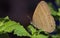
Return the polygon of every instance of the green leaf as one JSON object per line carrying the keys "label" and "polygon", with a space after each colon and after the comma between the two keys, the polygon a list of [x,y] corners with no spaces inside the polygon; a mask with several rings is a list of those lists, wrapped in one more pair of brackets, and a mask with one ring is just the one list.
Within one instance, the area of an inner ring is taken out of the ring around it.
{"label": "green leaf", "polygon": [[[3,18],[4,20],[2,20],[0,24],[1,26],[0,26],[0,35],[1,33],[7,33],[8,32],[8,33],[11,33],[12,31],[14,31],[14,34],[17,34],[18,36],[30,36],[30,34],[25,30],[25,28],[21,25],[18,23],[14,21],[11,21],[10,19],[8,19],[8,17]],[[6,21],[7,19],[8,21]],[[3,21],[4,21],[4,22]],[[6,21],[6,22],[5,21]],[[1,24],[2,23],[2,24]]]}
{"label": "green leaf", "polygon": [[60,7],[59,10],[57,14],[59,17],[60,15]]}
{"label": "green leaf", "polygon": [[31,24],[30,26],[29,24],[28,29],[31,33],[32,34],[36,33],[37,31]]}
{"label": "green leaf", "polygon": [[3,26],[0,26],[0,32],[11,32],[15,29],[14,26],[16,23],[13,21],[10,20],[8,21],[4,23],[3,22]]}
{"label": "green leaf", "polygon": [[3,19],[9,19],[9,17],[7,16]]}
{"label": "green leaf", "polygon": [[14,31],[14,34],[17,34],[17,36],[31,36],[25,29],[25,28],[18,23],[18,25],[17,23]]}
{"label": "green leaf", "polygon": [[37,30],[31,25],[29,25],[28,28],[28,30],[32,33],[31,38],[47,38],[49,37],[39,33],[43,31],[40,29],[41,30]]}
{"label": "green leaf", "polygon": [[4,24],[6,28],[5,27],[4,32],[10,32],[14,31],[14,30],[16,26],[15,26],[17,23],[13,21],[10,20]]}
{"label": "green leaf", "polygon": [[47,38],[49,37],[41,34],[38,35],[34,35],[30,38]]}
{"label": "green leaf", "polygon": [[59,7],[60,5],[60,0],[55,0],[56,3]]}
{"label": "green leaf", "polygon": [[60,38],[60,35],[52,35],[52,38]]}

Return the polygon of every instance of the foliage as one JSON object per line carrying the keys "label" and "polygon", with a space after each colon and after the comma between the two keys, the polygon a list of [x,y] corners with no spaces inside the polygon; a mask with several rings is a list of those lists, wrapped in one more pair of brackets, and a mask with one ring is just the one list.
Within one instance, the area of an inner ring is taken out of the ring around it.
{"label": "foliage", "polygon": [[[13,30],[15,35],[16,34],[18,36],[28,36],[32,38],[42,38],[46,37],[47,38],[47,36],[39,34],[38,33],[38,32],[41,32],[37,30],[30,25],[28,27],[31,32],[31,34],[28,34],[30,33],[26,31],[24,27],[20,24],[16,22],[11,20],[7,17],[3,18],[0,18],[0,34],[9,33],[11,33]],[[36,32],[37,32],[37,33],[36,33]]]}
{"label": "foliage", "polygon": [[[15,35],[16,34],[17,36],[29,36],[30,38],[48,38],[49,37],[49,33],[44,32],[45,34],[47,34],[47,35],[44,35],[43,33],[40,32],[43,32],[41,29],[40,30],[37,30],[36,28],[33,27],[33,25],[30,25],[28,26],[28,31],[26,31],[26,29],[23,27],[24,26],[18,23],[20,23],[10,20],[8,17],[5,17],[5,18],[0,18],[0,36],[2,38],[3,35],[1,35],[6,33],[11,33],[13,30]],[[57,35],[51,35],[52,38],[57,38],[57,37],[60,38],[60,34],[57,34]],[[4,35],[4,36],[6,36],[6,38],[9,38],[9,36],[8,35]],[[29,32],[31,32],[29,33]],[[60,28],[59,29],[60,29]],[[8,37],[7,37],[8,36]]]}
{"label": "foliage", "polygon": [[60,5],[60,0],[55,0],[56,3],[59,7]]}
{"label": "foliage", "polygon": [[16,23],[16,22],[11,20],[7,17],[3,18],[0,18],[0,34],[7,33],[11,33],[13,30],[15,35],[16,34],[19,36],[30,36],[30,34],[26,31],[24,27],[18,23]]}

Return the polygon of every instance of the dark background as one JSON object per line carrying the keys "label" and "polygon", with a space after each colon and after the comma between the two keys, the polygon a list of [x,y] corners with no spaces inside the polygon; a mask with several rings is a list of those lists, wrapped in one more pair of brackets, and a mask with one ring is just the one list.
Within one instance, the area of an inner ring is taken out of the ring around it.
{"label": "dark background", "polygon": [[[31,20],[32,16],[37,5],[41,0],[0,0],[0,17],[2,17],[9,16],[10,18],[11,19],[16,21],[19,22],[24,25],[28,25]],[[51,2],[53,4],[54,10],[57,10],[58,7],[57,6],[54,1],[55,0],[44,0],[47,2]]]}
{"label": "dark background", "polygon": [[[19,22],[25,27],[29,24],[32,18],[32,16],[37,5],[41,0],[0,0],[0,17],[2,17],[9,16],[11,20],[13,20],[17,22]],[[54,1],[56,0],[45,0],[47,3],[50,2],[52,3],[55,10],[57,11],[59,10],[57,10],[58,8],[58,7]],[[15,36],[12,34],[13,35],[9,34],[11,38],[17,38],[17,36]],[[23,36],[23,38],[24,38],[24,37]],[[26,36],[26,38],[27,38],[27,37]]]}

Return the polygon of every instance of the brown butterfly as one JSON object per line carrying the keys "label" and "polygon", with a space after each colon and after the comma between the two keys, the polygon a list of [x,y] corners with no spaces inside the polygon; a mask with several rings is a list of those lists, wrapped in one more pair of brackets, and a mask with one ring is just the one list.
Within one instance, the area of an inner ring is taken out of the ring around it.
{"label": "brown butterfly", "polygon": [[49,8],[47,3],[45,1],[41,1],[37,6],[33,15],[32,22],[32,23],[37,29],[41,29],[47,32],[49,32],[49,33],[54,31],[55,29],[55,22],[53,16],[52,17],[51,12]]}

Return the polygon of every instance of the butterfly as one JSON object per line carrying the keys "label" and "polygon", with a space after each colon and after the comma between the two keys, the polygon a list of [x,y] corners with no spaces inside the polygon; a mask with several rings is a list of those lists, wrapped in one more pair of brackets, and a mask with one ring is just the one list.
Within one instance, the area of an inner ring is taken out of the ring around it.
{"label": "butterfly", "polygon": [[39,2],[36,8],[32,18],[32,23],[34,26],[35,27],[38,29],[42,29],[44,31],[49,32],[49,33],[54,31],[55,29],[55,25],[56,27],[55,22],[53,16],[51,15],[51,11],[50,10],[47,3],[44,1],[40,1],[42,2]]}

